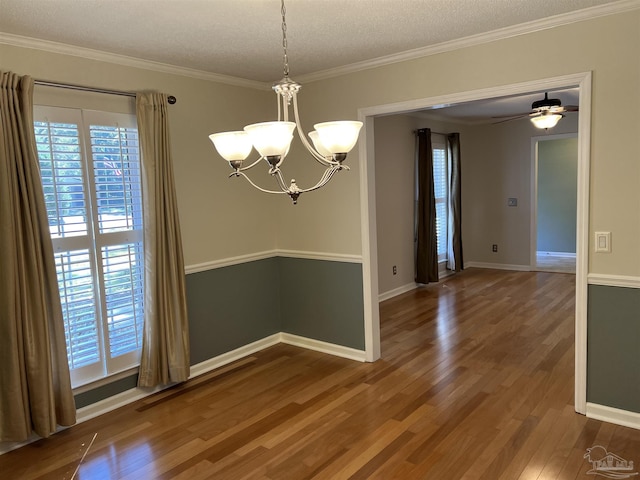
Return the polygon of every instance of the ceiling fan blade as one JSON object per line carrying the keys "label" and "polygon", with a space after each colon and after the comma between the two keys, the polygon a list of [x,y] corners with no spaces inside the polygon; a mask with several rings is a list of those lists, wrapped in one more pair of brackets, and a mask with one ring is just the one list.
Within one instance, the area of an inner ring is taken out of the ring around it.
{"label": "ceiling fan blade", "polygon": [[575,112],[579,111],[579,106],[575,105],[568,105],[563,107],[565,112]]}
{"label": "ceiling fan blade", "polygon": [[525,112],[523,113],[509,114],[507,115],[493,116],[490,118],[499,119],[506,118],[521,117],[526,116],[530,114],[530,112]]}
{"label": "ceiling fan blade", "polygon": [[[527,117],[530,115],[527,113],[524,114],[515,115],[509,116],[505,116],[501,117],[504,119],[491,123],[494,125],[516,120]],[[492,117],[495,118],[502,118],[500,117]],[[504,117],[508,117],[509,118],[504,118]]]}

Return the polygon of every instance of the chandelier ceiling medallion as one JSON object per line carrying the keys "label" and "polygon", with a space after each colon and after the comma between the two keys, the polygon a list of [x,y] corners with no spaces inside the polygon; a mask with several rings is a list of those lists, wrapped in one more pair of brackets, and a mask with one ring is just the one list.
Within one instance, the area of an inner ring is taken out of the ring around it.
{"label": "chandelier ceiling medallion", "polygon": [[[243,177],[253,186],[262,192],[274,194],[288,194],[295,205],[300,194],[319,189],[328,183],[339,170],[350,170],[343,162],[356,143],[363,123],[358,121],[336,121],[314,124],[315,130],[309,133],[311,143],[303,133],[298,112],[297,94],[302,86],[289,78],[289,69],[287,52],[286,15],[284,0],[281,0],[284,76],[282,80],[272,86],[278,101],[278,116],[276,121],[258,123],[246,126],[243,131],[226,132],[209,135],[217,151],[229,164],[234,171],[229,176]],[[294,178],[287,186],[280,169],[288,153],[296,126],[302,143],[314,159],[326,169],[316,184],[308,188],[299,188]],[[269,166],[268,173],[275,178],[280,189],[276,191],[262,188],[253,182],[244,172],[259,164],[263,158]],[[243,166],[243,162],[249,155],[254,147],[261,156],[248,166]],[[292,107],[295,122],[289,121],[289,112]]]}

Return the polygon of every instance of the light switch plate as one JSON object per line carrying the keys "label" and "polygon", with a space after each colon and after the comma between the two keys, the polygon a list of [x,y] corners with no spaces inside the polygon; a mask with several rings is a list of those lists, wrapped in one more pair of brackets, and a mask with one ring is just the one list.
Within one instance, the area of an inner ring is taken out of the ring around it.
{"label": "light switch plate", "polygon": [[611,232],[595,232],[595,252],[607,253],[611,253]]}

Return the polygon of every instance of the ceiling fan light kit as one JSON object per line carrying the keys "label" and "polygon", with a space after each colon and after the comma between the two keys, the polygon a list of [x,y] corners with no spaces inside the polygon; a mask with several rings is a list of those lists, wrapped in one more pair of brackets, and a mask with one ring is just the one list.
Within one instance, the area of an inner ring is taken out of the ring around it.
{"label": "ceiling fan light kit", "polygon": [[507,119],[496,122],[494,123],[501,123],[519,119],[528,116],[535,127],[547,130],[556,126],[559,121],[565,117],[564,112],[577,112],[580,107],[572,105],[563,107],[560,99],[549,99],[546,91],[543,99],[532,102],[530,112],[512,115],[506,115]]}
{"label": "ceiling fan light kit", "polygon": [[[276,94],[278,102],[278,121],[258,123],[246,126],[243,131],[236,131],[217,133],[209,136],[217,151],[229,164],[234,171],[229,176],[242,176],[253,186],[262,192],[274,194],[288,194],[295,205],[300,194],[319,189],[328,183],[338,171],[350,169],[343,162],[356,143],[363,123],[358,121],[336,121],[319,123],[314,125],[315,130],[309,133],[312,145],[303,133],[298,113],[297,94],[302,86],[289,78],[289,67],[288,63],[285,9],[284,0],[280,0],[282,21],[284,78],[272,87]],[[296,129],[304,147],[318,163],[326,168],[316,185],[301,190],[293,178],[287,186],[280,169],[288,153]],[[280,189],[277,191],[265,189],[254,183],[244,172],[254,167],[264,159],[269,166],[268,174],[275,178]],[[247,166],[242,166],[254,147],[261,157]],[[293,121],[289,121],[290,109],[293,113]]]}
{"label": "ceiling fan light kit", "polygon": [[549,99],[546,91],[545,96],[543,100],[534,101],[531,106],[533,111],[530,115],[530,119],[535,126],[540,129],[547,129],[555,127],[557,124],[564,116],[561,112],[565,111],[559,99]]}
{"label": "ceiling fan light kit", "polygon": [[530,118],[531,122],[539,129],[545,129],[553,128],[559,121],[564,115],[556,113],[544,112]]}

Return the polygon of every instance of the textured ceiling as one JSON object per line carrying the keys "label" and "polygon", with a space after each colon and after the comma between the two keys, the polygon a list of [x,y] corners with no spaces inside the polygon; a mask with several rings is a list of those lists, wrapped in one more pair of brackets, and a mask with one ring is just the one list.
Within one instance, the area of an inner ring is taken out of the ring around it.
{"label": "textured ceiling", "polygon": [[[434,118],[471,124],[480,123],[494,123],[507,120],[503,117],[521,115],[530,113],[532,102],[542,100],[544,96],[544,90],[520,95],[514,95],[497,98],[466,102],[442,108],[435,108],[425,110],[417,115],[429,118]],[[548,90],[549,98],[557,99],[561,101],[562,106],[579,106],[579,88],[564,88],[555,90]],[[576,115],[572,111],[565,115]],[[528,119],[528,116],[522,118]]]}
{"label": "textured ceiling", "polygon": [[[220,74],[263,82],[272,82],[282,77],[282,68],[280,0],[0,0],[0,32],[45,40]],[[587,8],[616,2],[612,0],[286,0],[290,67],[292,78],[462,38]]]}

